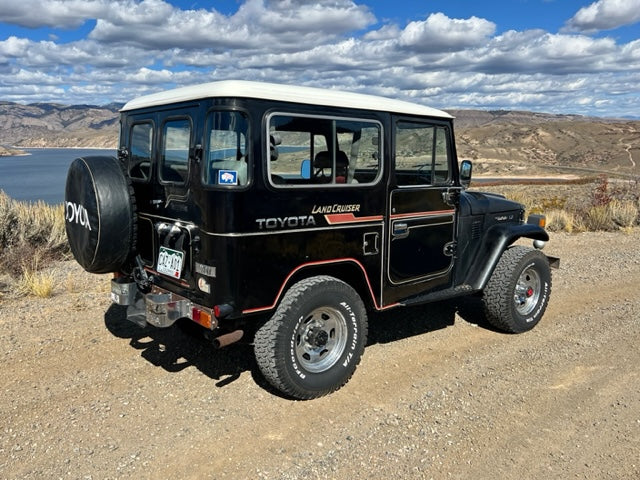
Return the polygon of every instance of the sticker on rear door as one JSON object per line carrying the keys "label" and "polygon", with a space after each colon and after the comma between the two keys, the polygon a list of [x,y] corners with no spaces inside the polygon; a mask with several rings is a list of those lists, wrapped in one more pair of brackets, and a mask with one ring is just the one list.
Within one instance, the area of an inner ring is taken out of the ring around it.
{"label": "sticker on rear door", "polygon": [[218,170],[218,184],[223,185],[238,185],[238,172],[231,170]]}
{"label": "sticker on rear door", "polygon": [[184,257],[184,253],[161,246],[158,257],[157,266],[157,272],[170,276],[174,278],[179,279],[181,275]]}

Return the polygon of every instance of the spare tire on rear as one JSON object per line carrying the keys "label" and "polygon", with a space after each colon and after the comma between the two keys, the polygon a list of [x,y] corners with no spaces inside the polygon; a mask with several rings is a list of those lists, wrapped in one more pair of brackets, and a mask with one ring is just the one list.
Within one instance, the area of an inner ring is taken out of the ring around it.
{"label": "spare tire on rear", "polygon": [[136,231],[137,227],[135,201],[130,181],[116,158],[104,156],[76,158],[70,165],[67,176],[64,201],[66,231],[71,250],[75,258],[84,269],[93,273],[106,273],[122,270],[131,262],[135,249]]}

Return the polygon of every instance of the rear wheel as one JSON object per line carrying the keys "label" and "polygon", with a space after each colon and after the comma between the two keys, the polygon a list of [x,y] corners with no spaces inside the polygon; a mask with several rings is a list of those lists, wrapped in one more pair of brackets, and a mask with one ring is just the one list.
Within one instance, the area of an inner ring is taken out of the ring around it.
{"label": "rear wheel", "polygon": [[520,333],[531,329],[540,321],[547,307],[551,290],[551,274],[547,258],[540,251],[522,246],[515,246],[505,251],[499,261],[493,274],[484,290],[482,298],[486,319],[495,327],[510,333]]}
{"label": "rear wheel", "polygon": [[367,334],[367,318],[365,308],[358,294],[347,284],[330,276],[315,276],[301,281],[292,286],[285,295],[275,313],[257,332],[255,338],[255,351],[257,362],[265,378],[276,388],[289,396],[300,399],[309,399],[319,397],[335,391],[345,384],[353,374],[364,350]]}

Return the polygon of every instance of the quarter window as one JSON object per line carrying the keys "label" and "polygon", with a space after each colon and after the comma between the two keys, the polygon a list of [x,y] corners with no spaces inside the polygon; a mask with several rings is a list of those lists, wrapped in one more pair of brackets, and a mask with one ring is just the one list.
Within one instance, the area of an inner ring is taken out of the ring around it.
{"label": "quarter window", "polygon": [[242,112],[220,111],[213,111],[208,114],[207,121],[207,133],[206,137],[207,144],[205,149],[203,179],[204,183],[208,185],[246,185],[248,181],[247,174],[247,143],[248,121],[246,116]]}
{"label": "quarter window", "polygon": [[187,119],[168,120],[163,127],[163,135],[161,159],[161,179],[168,182],[185,183],[188,177],[188,165],[191,134],[191,122]]}
{"label": "quarter window", "polygon": [[398,122],[396,127],[395,172],[398,185],[427,185],[448,183],[450,176],[449,150],[447,140],[447,131],[445,127],[409,122]]}
{"label": "quarter window", "polygon": [[286,115],[276,114],[269,117],[268,134],[269,142],[268,167],[269,177],[272,184],[285,186],[367,184],[375,182],[380,175],[381,129],[380,123],[364,120],[330,118],[310,116]]}

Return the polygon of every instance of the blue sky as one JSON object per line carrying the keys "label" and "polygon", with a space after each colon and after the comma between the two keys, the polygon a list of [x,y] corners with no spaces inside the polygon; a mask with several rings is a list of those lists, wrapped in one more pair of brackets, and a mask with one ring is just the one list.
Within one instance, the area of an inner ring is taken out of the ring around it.
{"label": "blue sky", "polygon": [[441,108],[511,109],[617,117],[640,117],[640,0],[527,0],[493,1],[461,0],[438,1],[326,0],[4,0],[0,13],[0,101],[102,104],[126,101],[134,97],[172,87],[225,79],[247,79],[342,89],[399,98]]}

